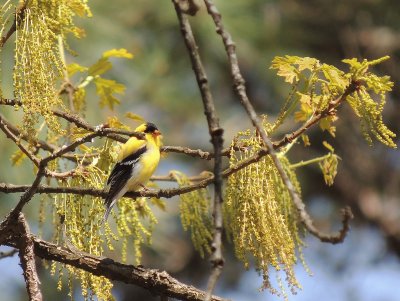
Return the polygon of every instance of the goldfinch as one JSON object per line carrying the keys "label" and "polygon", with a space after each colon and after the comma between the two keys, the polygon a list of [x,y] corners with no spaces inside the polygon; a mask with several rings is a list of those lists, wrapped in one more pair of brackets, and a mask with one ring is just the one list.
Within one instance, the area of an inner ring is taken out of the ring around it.
{"label": "goldfinch", "polygon": [[148,181],[158,165],[160,159],[161,133],[154,124],[149,122],[142,124],[135,129],[136,132],[141,132],[145,134],[144,140],[132,137],[123,145],[119,154],[118,161],[112,170],[107,181],[108,193],[104,202],[106,209],[103,220],[105,223],[112,208],[115,204],[117,200],[124,196],[127,191],[134,191],[141,187],[145,188],[144,184]]}

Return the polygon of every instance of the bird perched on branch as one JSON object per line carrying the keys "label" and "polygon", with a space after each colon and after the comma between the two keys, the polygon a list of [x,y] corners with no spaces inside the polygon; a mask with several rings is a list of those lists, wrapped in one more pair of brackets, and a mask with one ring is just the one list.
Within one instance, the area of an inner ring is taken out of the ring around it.
{"label": "bird perched on branch", "polygon": [[157,127],[152,122],[142,124],[135,129],[136,132],[144,133],[144,138],[140,139],[132,136],[122,147],[118,159],[118,161],[114,167],[107,181],[107,186],[109,187],[108,194],[104,201],[106,208],[103,220],[106,221],[110,212],[116,201],[122,197],[128,191],[135,191],[141,187],[145,188],[144,184],[148,181],[155,170],[160,160],[161,134]]}

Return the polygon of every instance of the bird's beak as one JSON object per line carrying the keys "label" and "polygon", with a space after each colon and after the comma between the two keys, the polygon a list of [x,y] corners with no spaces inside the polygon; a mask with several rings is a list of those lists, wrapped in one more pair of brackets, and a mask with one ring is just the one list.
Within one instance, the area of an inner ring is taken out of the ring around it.
{"label": "bird's beak", "polygon": [[153,132],[153,136],[156,137],[161,136],[161,132],[158,130],[157,130]]}

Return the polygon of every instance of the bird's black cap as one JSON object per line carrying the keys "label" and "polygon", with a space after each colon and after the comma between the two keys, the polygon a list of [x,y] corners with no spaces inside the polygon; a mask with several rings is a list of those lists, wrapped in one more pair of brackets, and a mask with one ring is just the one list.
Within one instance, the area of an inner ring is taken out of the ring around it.
{"label": "bird's black cap", "polygon": [[146,128],[144,132],[147,133],[152,133],[156,131],[158,131],[158,129],[155,124],[149,122],[147,123],[146,124]]}

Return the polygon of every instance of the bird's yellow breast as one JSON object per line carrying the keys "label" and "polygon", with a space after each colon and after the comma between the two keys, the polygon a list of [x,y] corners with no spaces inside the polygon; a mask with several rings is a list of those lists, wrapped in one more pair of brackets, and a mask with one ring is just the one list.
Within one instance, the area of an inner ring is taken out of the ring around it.
{"label": "bird's yellow breast", "polygon": [[142,155],[140,159],[135,165],[133,169],[131,177],[128,181],[128,190],[131,191],[138,189],[140,186],[145,184],[150,178],[154,172],[158,165],[160,158],[160,150],[157,144],[150,140],[146,144],[147,151]]}

